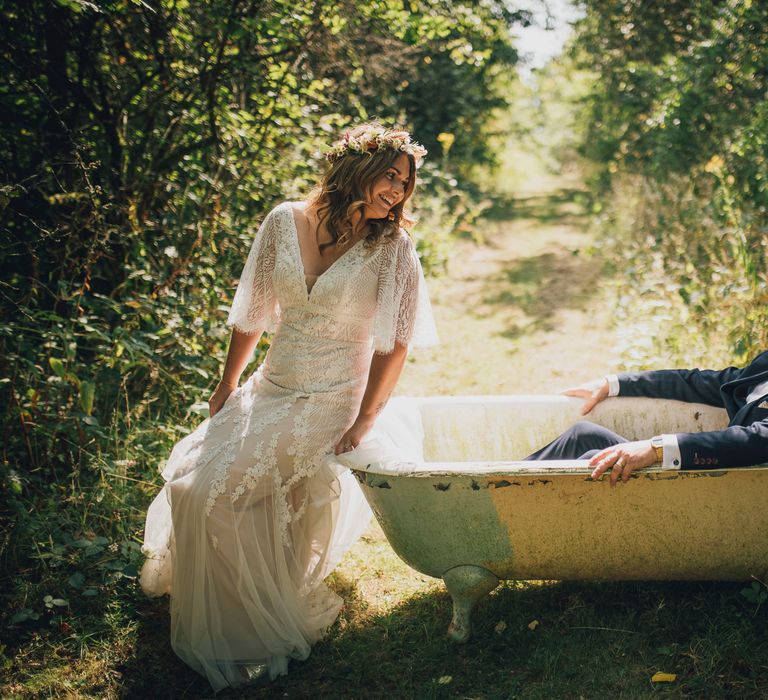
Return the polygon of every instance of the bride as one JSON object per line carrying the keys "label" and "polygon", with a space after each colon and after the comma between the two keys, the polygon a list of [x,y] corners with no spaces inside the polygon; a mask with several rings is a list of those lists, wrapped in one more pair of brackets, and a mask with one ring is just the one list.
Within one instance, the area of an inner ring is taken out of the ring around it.
{"label": "bride", "polygon": [[[304,659],[338,614],[343,602],[322,582],[369,523],[370,512],[353,477],[333,457],[356,448],[370,430],[398,380],[410,344],[434,344],[436,336],[418,256],[402,225],[407,222],[403,207],[413,192],[417,165],[427,152],[404,131],[390,130],[372,122],[349,131],[328,150],[329,169],[306,202],[286,202],[271,210],[257,232],[227,319],[233,330],[223,375],[210,400],[210,417],[175,446],[161,475],[167,483],[148,509],[141,584],[147,595],[171,594],[171,645],[183,661],[208,678],[214,690],[286,673],[289,659]],[[271,346],[260,368],[239,387],[238,381],[263,331],[274,328]]]}

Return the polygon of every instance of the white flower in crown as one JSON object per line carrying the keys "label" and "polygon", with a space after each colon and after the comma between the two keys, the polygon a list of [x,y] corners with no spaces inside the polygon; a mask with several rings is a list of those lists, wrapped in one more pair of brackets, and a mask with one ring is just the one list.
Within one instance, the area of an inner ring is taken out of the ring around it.
{"label": "white flower in crown", "polygon": [[422,160],[428,152],[423,146],[412,140],[407,132],[391,130],[380,127],[371,126],[352,135],[349,131],[345,132],[344,136],[325,150],[325,158],[332,163],[347,153],[364,153],[391,149],[412,155],[418,168]]}

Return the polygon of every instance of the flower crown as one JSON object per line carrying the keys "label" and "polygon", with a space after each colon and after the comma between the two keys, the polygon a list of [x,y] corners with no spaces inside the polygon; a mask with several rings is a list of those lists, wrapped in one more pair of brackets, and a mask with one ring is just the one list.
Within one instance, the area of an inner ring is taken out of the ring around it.
{"label": "flower crown", "polygon": [[412,140],[407,131],[393,130],[378,126],[370,126],[359,130],[348,131],[325,151],[325,158],[330,162],[334,162],[348,153],[365,153],[390,149],[411,155],[414,159],[417,168],[428,151],[424,147]]}

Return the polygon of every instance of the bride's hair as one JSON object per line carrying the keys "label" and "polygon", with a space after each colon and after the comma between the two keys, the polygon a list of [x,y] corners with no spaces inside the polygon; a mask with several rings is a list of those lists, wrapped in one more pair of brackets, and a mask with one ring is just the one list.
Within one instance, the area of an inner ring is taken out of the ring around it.
{"label": "bride's hair", "polygon": [[[327,229],[335,244],[343,244],[354,235],[352,221],[355,212],[362,211],[371,198],[373,183],[391,167],[400,155],[406,155],[409,163],[408,183],[405,189],[403,199],[390,209],[388,217],[368,220],[369,232],[365,239],[369,245],[384,238],[397,236],[400,228],[409,226],[414,222],[404,210],[405,204],[414,191],[416,176],[416,160],[413,153],[388,147],[379,147],[378,149],[361,152],[349,149],[334,156],[319,183],[308,198],[309,206],[315,206],[321,223],[325,221]],[[373,129],[383,129],[376,123],[367,123],[350,130],[344,137],[353,140]],[[401,130],[385,130],[385,133],[404,134]]]}

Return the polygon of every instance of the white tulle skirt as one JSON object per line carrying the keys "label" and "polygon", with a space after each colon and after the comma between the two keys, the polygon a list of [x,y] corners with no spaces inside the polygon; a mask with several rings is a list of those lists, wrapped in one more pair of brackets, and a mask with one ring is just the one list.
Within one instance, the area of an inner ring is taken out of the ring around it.
{"label": "white tulle skirt", "polygon": [[314,644],[335,620],[343,602],[322,582],[368,525],[371,513],[353,476],[332,457],[332,447],[353,419],[349,396],[302,394],[275,386],[257,373],[229,398],[224,408],[176,445],[162,473],[167,483],[148,509],[144,549],[147,559],[141,573],[141,586],[149,596],[171,593],[171,644],[179,657],[209,680],[214,690],[240,685],[262,674],[274,677],[286,673],[289,659],[305,659]]}

